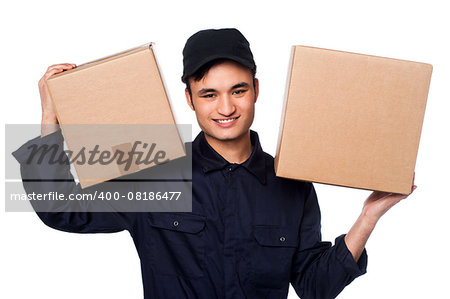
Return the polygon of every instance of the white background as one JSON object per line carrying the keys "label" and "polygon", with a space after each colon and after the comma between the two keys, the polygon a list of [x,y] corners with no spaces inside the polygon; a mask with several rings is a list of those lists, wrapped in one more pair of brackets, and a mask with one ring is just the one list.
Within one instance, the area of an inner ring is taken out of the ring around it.
{"label": "white background", "polygon": [[[278,133],[290,48],[293,44],[313,46],[432,63],[434,68],[416,167],[416,183],[418,187],[414,194],[391,210],[382,218],[367,245],[369,257],[368,273],[356,280],[342,292],[339,298],[448,298],[449,268],[448,210],[450,197],[448,191],[450,108],[449,100],[450,54],[448,9],[444,1],[244,1],[74,1],[69,4],[65,1],[42,1],[2,1],[0,12],[1,44],[0,48],[2,121],[8,123],[40,123],[40,104],[37,83],[49,65],[64,62],[80,64],[149,42],[155,42],[158,58],[178,123],[196,123],[194,115],[185,103],[184,87],[180,80],[182,69],[182,49],[187,38],[198,30],[208,28],[238,27],[251,43],[257,65],[261,88],[253,129],[259,132],[263,148],[274,156]],[[142,286],[139,260],[129,234],[125,232],[115,234],[81,235],[60,232],[46,227],[34,213],[6,213],[2,211],[0,217],[1,241],[1,298],[142,298]],[[338,235],[347,232],[358,215],[369,192],[316,184],[322,211],[323,239],[333,241]],[[292,288],[288,298],[298,298]],[[199,128],[194,126],[194,136]]]}

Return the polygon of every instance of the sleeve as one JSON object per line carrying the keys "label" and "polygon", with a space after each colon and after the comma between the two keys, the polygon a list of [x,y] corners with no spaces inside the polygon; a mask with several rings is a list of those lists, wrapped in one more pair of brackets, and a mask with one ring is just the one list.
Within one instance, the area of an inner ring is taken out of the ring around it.
{"label": "sleeve", "polygon": [[[70,171],[70,165],[66,154],[63,145],[64,140],[60,130],[43,137],[39,136],[27,142],[14,152],[12,154],[20,164],[20,168],[24,189],[27,194],[48,194],[51,192],[67,195],[86,194],[92,192],[101,190],[105,188],[106,184],[100,184],[95,188],[90,188],[82,189],[80,184],[76,184]],[[105,233],[118,232],[130,228],[133,217],[133,213],[120,213],[113,210],[102,212],[88,212],[94,203],[87,201],[43,201],[29,200],[40,219],[47,225],[55,229],[68,232],[83,233]],[[37,154],[36,149],[49,149],[46,155]],[[58,162],[55,164],[55,156]],[[60,162],[65,160],[65,164]],[[81,212],[72,212],[75,210]]]}
{"label": "sleeve", "polygon": [[321,237],[320,224],[321,216],[316,194],[313,185],[309,182],[306,194],[303,219],[301,223],[299,248],[294,257],[291,275],[291,282],[298,296],[303,299],[325,299],[334,298],[349,284],[357,277],[366,273],[367,261],[367,254],[365,248],[357,263],[353,258],[345,243],[344,239],[345,235],[342,235],[336,238],[334,247],[330,242],[322,242]]}

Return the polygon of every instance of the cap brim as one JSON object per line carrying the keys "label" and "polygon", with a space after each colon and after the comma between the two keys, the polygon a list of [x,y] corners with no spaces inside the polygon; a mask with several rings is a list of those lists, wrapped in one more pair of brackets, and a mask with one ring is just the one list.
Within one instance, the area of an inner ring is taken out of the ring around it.
{"label": "cap brim", "polygon": [[189,74],[184,74],[188,77],[196,73],[201,67],[210,62],[219,59],[227,59],[232,60],[250,69],[251,69],[255,66],[251,64],[250,64],[244,59],[240,58],[240,57],[227,54],[217,54],[206,57],[202,60],[194,67],[192,69]]}

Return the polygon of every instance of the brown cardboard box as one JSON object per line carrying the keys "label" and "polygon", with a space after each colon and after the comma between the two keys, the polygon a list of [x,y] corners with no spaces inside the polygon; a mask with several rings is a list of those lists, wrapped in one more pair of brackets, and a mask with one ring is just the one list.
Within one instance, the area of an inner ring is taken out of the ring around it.
{"label": "brown cardboard box", "polygon": [[98,146],[98,152],[109,151],[111,156],[119,150],[124,153],[122,162],[129,158],[133,160],[130,165],[117,163],[119,155],[114,163],[107,163],[103,166],[99,163],[74,163],[80,183],[83,188],[155,165],[155,163],[146,164],[136,163],[137,155],[127,156],[135,143],[140,142],[135,149],[143,152],[144,156],[149,153],[151,146],[155,144],[150,160],[161,150],[165,152],[165,156],[161,158],[159,162],[176,159],[185,155],[184,147],[176,127],[168,99],[153,51],[151,43],[101,59],[81,65],[76,68],[52,76],[47,80],[47,84],[68,149],[78,154],[84,147],[86,153]]}
{"label": "brown cardboard box", "polygon": [[275,167],[277,176],[350,187],[406,194],[410,194],[414,174],[414,170],[432,70],[432,66],[428,64],[317,48],[301,46],[293,46],[291,65],[275,163]]}

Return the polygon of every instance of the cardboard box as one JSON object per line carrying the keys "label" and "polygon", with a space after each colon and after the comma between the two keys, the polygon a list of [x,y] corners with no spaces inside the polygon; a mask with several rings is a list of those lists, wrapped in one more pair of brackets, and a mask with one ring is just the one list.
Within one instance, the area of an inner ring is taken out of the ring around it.
{"label": "cardboard box", "polygon": [[315,182],[365,189],[405,194],[410,194],[419,143],[432,70],[432,66],[428,64],[317,48],[301,46],[293,46],[291,64],[275,163],[275,167],[277,176]]}
{"label": "cardboard box", "polygon": [[[73,163],[82,187],[86,187],[149,167],[168,159],[172,160],[186,155],[184,146],[178,133],[164,86],[154,54],[152,44],[148,44],[101,59],[81,65],[75,68],[52,76],[46,81],[68,149],[75,154],[83,150],[88,158],[88,152],[98,146],[97,161],[102,152],[109,151],[110,155],[104,153],[104,162],[110,160],[113,154],[123,152],[122,162],[129,158],[133,163],[119,163],[120,154],[111,163]],[[146,154],[151,161],[159,151],[164,151],[164,156],[151,163],[142,163]],[[143,152],[144,157],[137,161],[137,154],[130,154],[134,148]]]}

